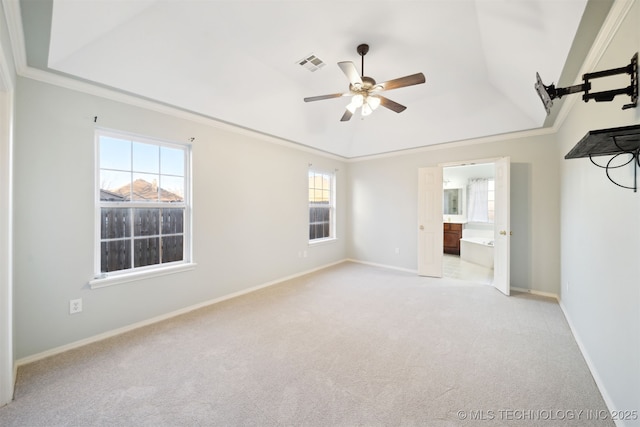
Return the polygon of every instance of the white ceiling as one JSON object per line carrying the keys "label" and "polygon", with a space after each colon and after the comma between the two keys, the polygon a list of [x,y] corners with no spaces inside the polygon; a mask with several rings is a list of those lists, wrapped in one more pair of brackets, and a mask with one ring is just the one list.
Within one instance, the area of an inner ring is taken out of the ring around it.
{"label": "white ceiling", "polygon": [[[546,114],[533,88],[537,70],[548,85],[560,77],[587,0],[530,0],[320,1],[298,0],[283,1],[101,0],[53,0],[48,63],[49,68],[267,134],[349,158],[542,127]],[[349,98],[337,98],[304,104],[305,97],[348,91],[348,81],[336,62],[353,61],[360,70],[360,59],[355,46],[367,42],[371,48],[365,59],[365,74],[381,82],[422,71],[427,83],[385,92],[385,96],[409,107],[399,114],[381,107],[365,119],[356,114],[350,122],[339,122]],[[301,67],[297,61],[313,53],[327,64],[313,73]]]}

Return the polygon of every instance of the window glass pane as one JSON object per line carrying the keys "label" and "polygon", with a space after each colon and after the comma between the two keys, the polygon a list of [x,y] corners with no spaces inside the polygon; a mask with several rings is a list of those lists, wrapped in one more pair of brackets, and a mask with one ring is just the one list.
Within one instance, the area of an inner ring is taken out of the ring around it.
{"label": "window glass pane", "polygon": [[164,175],[160,177],[161,186],[160,191],[160,201],[165,202],[180,202],[184,201],[184,177],[168,176],[164,176]]}
{"label": "window glass pane", "polygon": [[131,268],[130,240],[114,240],[116,241],[101,242],[101,272],[108,272],[122,270]]}
{"label": "window glass pane", "polygon": [[131,178],[131,174],[128,172],[105,170],[100,170],[100,199],[104,201],[123,201],[130,200],[131,184],[130,186]]}
{"label": "window glass pane", "polygon": [[310,240],[326,238],[332,237],[331,232],[332,223],[331,212],[333,208],[332,192],[333,192],[332,182],[333,176],[329,174],[318,173],[309,171],[309,230]]}
{"label": "window glass pane", "polygon": [[141,267],[151,265],[159,264],[159,245],[160,241],[159,237],[155,237],[151,238],[134,239],[134,267]]}
{"label": "window glass pane", "polygon": [[137,142],[133,142],[133,171],[138,172],[154,173],[156,174],[160,173],[159,168],[160,162],[159,151],[160,147],[157,145],[148,144]]}
{"label": "window glass pane", "polygon": [[132,200],[141,201],[158,201],[159,193],[159,175],[135,173],[133,174],[132,195]]}
{"label": "window glass pane", "polygon": [[184,213],[183,209],[162,209],[162,234],[170,234],[183,233],[184,229]]}
{"label": "window glass pane", "polygon": [[100,167],[106,169],[114,169],[127,171],[131,169],[131,141],[104,136],[100,136],[99,140],[100,154]]}
{"label": "window glass pane", "polygon": [[[99,183],[100,257],[99,264],[102,272],[125,270],[184,260],[189,240],[183,235],[187,227],[184,203],[188,194],[188,147],[170,146],[159,143],[135,141],[125,135],[121,138],[107,137],[97,131],[99,155]],[[151,202],[163,204],[166,208],[156,206],[147,208],[133,207],[127,208],[121,207],[128,202]]]}
{"label": "window glass pane", "polygon": [[183,259],[183,236],[168,236],[162,238],[162,263],[180,261]]}
{"label": "window glass pane", "polygon": [[110,239],[128,237],[130,236],[131,229],[130,214],[130,209],[126,208],[101,208],[101,239]]}
{"label": "window glass pane", "polygon": [[184,155],[184,150],[162,146],[160,149],[160,172],[164,175],[168,175],[185,176],[184,169],[185,160]]}
{"label": "window glass pane", "polygon": [[150,236],[159,234],[160,209],[155,208],[151,209],[134,209],[134,236]]}

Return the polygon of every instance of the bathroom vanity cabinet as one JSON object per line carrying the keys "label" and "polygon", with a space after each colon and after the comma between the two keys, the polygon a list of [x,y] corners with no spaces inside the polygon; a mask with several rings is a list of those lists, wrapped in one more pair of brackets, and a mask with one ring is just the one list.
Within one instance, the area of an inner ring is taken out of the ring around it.
{"label": "bathroom vanity cabinet", "polygon": [[460,240],[462,237],[462,229],[463,225],[460,223],[443,223],[444,228],[443,231],[444,235],[443,242],[443,249],[444,253],[458,255],[460,254]]}

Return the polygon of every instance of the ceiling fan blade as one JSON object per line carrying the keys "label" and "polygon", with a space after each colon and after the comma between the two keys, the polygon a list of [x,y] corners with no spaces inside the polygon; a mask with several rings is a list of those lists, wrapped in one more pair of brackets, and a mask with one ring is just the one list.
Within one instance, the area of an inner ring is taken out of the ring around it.
{"label": "ceiling fan blade", "polygon": [[375,95],[381,100],[380,104],[385,107],[397,113],[404,111],[407,107],[389,99],[379,95]]}
{"label": "ceiling fan blade", "polygon": [[414,85],[425,83],[426,79],[423,73],[415,74],[399,78],[387,81],[378,85],[382,87],[382,90],[390,90],[404,87]]}
{"label": "ceiling fan blade", "polygon": [[349,121],[351,118],[353,114],[352,112],[347,109],[346,108],[345,112],[342,117],[340,121]]}
{"label": "ceiling fan blade", "polygon": [[349,80],[350,83],[355,86],[357,85],[362,86],[363,84],[362,80],[360,76],[354,63],[349,61],[339,62],[338,65]]}
{"label": "ceiling fan blade", "polygon": [[308,97],[304,98],[304,102],[309,102],[327,99],[335,98],[345,96],[350,94],[346,93],[348,94],[342,93],[334,93],[336,94],[332,94],[319,96]]}

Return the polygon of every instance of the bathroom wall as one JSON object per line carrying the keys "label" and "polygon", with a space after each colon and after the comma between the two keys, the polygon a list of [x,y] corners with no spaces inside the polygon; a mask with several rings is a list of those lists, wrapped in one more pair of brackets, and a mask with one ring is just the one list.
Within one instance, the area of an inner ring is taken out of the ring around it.
{"label": "bathroom wall", "polygon": [[[468,192],[468,180],[474,178],[493,178],[494,174],[494,167],[493,163],[484,163],[482,164],[472,164],[457,166],[449,166],[443,168],[443,180],[445,189],[452,188],[462,188],[463,200],[462,204],[463,208],[462,213],[458,215],[451,215],[443,214],[443,222],[460,222],[467,223],[468,206],[467,202]],[[475,226],[475,224],[465,224],[465,227],[470,226]],[[486,228],[481,225],[478,228]],[[488,228],[493,229],[492,225]]]}

